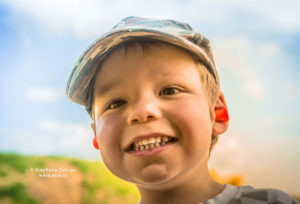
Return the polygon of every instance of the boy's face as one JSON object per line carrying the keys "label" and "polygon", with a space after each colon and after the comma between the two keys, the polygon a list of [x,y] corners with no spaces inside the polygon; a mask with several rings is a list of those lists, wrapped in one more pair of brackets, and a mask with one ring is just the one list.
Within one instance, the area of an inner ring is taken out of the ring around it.
{"label": "boy's face", "polygon": [[[112,173],[119,177],[144,187],[163,188],[184,182],[187,177],[191,178],[207,170],[207,164],[213,124],[210,117],[208,104],[196,65],[190,55],[178,48],[166,45],[152,48],[144,54],[139,46],[126,52],[124,48],[120,48],[113,52],[104,62],[96,78],[94,90],[94,106],[95,122],[92,126],[97,137],[103,161]],[[133,142],[141,143],[145,141],[157,142],[165,136],[170,142],[164,145],[160,143],[151,150],[143,150],[139,145],[138,150],[133,150]]]}

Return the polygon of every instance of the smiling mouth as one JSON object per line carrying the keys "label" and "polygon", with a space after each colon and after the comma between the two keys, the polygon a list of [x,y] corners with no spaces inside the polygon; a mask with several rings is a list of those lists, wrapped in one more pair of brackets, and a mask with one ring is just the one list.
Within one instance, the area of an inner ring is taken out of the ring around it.
{"label": "smiling mouth", "polygon": [[161,147],[167,144],[176,142],[177,139],[172,137],[164,136],[156,136],[158,137],[153,137],[145,139],[143,139],[139,141],[132,143],[127,150],[127,152],[138,151],[147,151]]}

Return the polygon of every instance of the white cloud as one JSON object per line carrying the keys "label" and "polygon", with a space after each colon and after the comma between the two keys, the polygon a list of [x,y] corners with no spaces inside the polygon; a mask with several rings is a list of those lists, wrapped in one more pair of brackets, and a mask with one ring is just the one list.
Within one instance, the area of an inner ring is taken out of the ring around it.
{"label": "white cloud", "polygon": [[[221,0],[205,1],[207,2],[194,0],[195,1],[189,1],[190,7],[186,3],[185,9],[187,6],[189,16],[193,16],[194,19],[197,19],[197,17],[201,20],[207,21],[208,17],[214,21],[212,22],[220,22],[224,19],[229,22],[239,22],[243,24],[245,23],[249,24],[250,27],[257,26],[258,29],[270,29],[278,33],[295,33],[300,31],[300,13],[299,15],[300,2],[297,0],[290,0],[286,1],[276,0],[267,0],[263,1],[257,0],[243,0],[245,1],[229,0],[225,1]],[[253,20],[250,22],[246,22],[251,18]],[[225,28],[229,26],[231,25],[225,25]],[[215,15],[210,15],[213,13]]]}
{"label": "white cloud", "polygon": [[60,92],[52,88],[48,87],[30,87],[26,90],[25,94],[27,99],[34,102],[56,102],[61,94]]}
{"label": "white cloud", "polygon": [[93,136],[93,132],[91,128],[88,124],[78,123],[61,122],[56,120],[50,119],[45,119],[39,121],[36,125],[38,130],[42,131],[44,137],[48,138],[49,141],[51,141],[51,152],[53,155],[53,151],[56,154],[80,157],[80,158],[95,159],[99,158],[99,155],[92,145]]}
{"label": "white cloud", "polygon": [[0,126],[0,135],[1,137],[0,148],[2,151],[13,152],[18,152],[24,154],[47,155],[60,155],[64,156],[82,158],[90,160],[98,160],[102,158],[99,154],[99,151],[95,150],[92,144],[93,136],[93,132],[88,124],[80,123],[76,123],[62,122],[57,120],[49,119],[39,120],[35,125],[36,127],[29,131],[24,130],[20,130],[16,128],[8,129]]}
{"label": "white cloud", "polygon": [[[171,0],[165,1],[159,1],[157,0],[149,2],[145,2],[132,0],[126,1],[92,0],[42,0],[8,0],[3,2],[6,3],[13,12],[13,16],[10,17],[18,22],[24,16],[32,22],[39,28],[46,32],[55,33],[58,35],[67,34],[71,34],[76,37],[81,39],[94,38],[107,31],[111,28],[121,19],[127,16],[133,15],[146,16],[155,16],[163,17],[172,16],[177,4],[173,4]],[[159,7],[155,7],[152,5],[160,5]],[[164,9],[168,6],[168,10]]]}
{"label": "white cloud", "polygon": [[[251,40],[245,36],[236,36],[238,37],[226,38],[216,38],[213,43],[217,68],[220,70],[229,70],[242,82],[241,89],[250,97],[255,101],[262,100],[267,91],[265,80],[269,77],[265,74],[267,72],[272,75],[277,73],[272,70],[281,70],[281,66],[286,66],[290,64],[290,60],[281,47],[279,43],[272,41],[267,41],[263,42]],[[294,93],[290,95],[296,96],[297,91],[290,86],[286,85],[280,89],[286,89]]]}
{"label": "white cloud", "polygon": [[43,121],[39,121],[38,126],[40,129],[50,131],[57,130],[59,127],[59,123],[57,121],[51,120],[41,120]]}
{"label": "white cloud", "polygon": [[91,136],[90,139],[92,138],[92,133],[91,129],[88,125],[84,124],[63,123],[59,122],[60,121],[46,119],[38,122],[37,126],[42,130],[55,135],[60,138],[59,142],[62,147],[71,149],[73,148],[77,148],[89,138],[88,136]]}
{"label": "white cloud", "polygon": [[[259,100],[263,98],[266,89],[265,86],[256,70],[265,67],[260,67],[268,60],[263,54],[270,56],[269,50],[275,49],[268,45],[270,44],[261,45],[262,48],[259,55],[257,47],[254,42],[250,42],[247,38],[243,37],[238,37],[233,39],[217,39],[215,43],[215,53],[218,69],[222,69],[222,68],[231,70],[237,77],[241,79],[243,84],[242,88],[248,96],[255,100]],[[274,56],[278,51],[273,51],[271,56]],[[261,63],[256,63],[258,61]]]}
{"label": "white cloud", "polygon": [[[2,0],[13,12],[12,18],[21,22],[23,18],[28,19],[43,30],[50,33],[63,34],[70,34],[82,39],[98,37],[102,33],[106,31],[122,18],[133,15],[149,17],[170,18],[188,20],[190,24],[195,25],[200,22],[210,24],[218,23],[224,19],[229,22],[233,21],[244,23],[247,18],[258,18],[260,23],[251,25],[264,25],[278,32],[298,32],[300,29],[299,14],[298,10],[300,2],[296,0],[290,0],[286,2],[269,0],[267,1],[237,1],[233,0],[229,1],[216,0],[207,2],[193,0],[186,2],[168,0],[164,1],[155,0],[149,1],[127,0],[128,1],[114,0],[111,1],[107,0]],[[249,14],[241,16],[241,12]],[[20,23],[19,27],[22,27],[22,23]],[[223,25],[225,29],[228,25]]]}
{"label": "white cloud", "polygon": [[287,118],[286,117],[272,116],[265,116],[260,119],[260,122],[264,127],[268,126],[273,127],[282,127],[287,126],[293,124],[297,124],[298,122],[298,121],[297,117],[293,117],[291,116]]}
{"label": "white cloud", "polygon": [[243,86],[244,91],[250,96],[251,96],[251,98],[255,100],[259,100],[262,99],[265,94],[265,88],[264,84],[260,81],[254,78],[246,80]]}
{"label": "white cloud", "polygon": [[259,45],[258,46],[258,53],[256,54],[261,55],[266,59],[270,59],[277,56],[281,55],[282,53],[278,44],[274,42],[266,42],[266,43]]}
{"label": "white cloud", "polygon": [[297,100],[300,95],[299,85],[295,83],[288,81],[290,82],[283,82],[279,84],[279,88],[278,90],[282,92],[285,98],[286,98],[292,101],[295,100]]}
{"label": "white cloud", "polygon": [[283,1],[279,0],[275,1],[273,0],[266,1],[262,1],[256,0],[256,2],[251,4],[248,4],[249,8],[253,13],[255,13],[268,24],[274,28],[279,31],[291,33],[300,31],[300,25],[299,14],[300,2],[297,0],[293,0]]}

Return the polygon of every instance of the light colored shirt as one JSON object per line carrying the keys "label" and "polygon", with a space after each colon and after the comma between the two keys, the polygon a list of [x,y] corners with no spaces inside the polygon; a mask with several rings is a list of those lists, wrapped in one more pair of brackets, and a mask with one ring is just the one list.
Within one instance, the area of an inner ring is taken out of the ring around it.
{"label": "light colored shirt", "polygon": [[236,187],[230,184],[225,184],[225,187],[223,191],[219,194],[213,198],[200,203],[198,204],[300,204],[300,202],[294,199],[286,193],[276,189],[272,189],[254,188],[251,186],[240,186]]}
{"label": "light colored shirt", "polygon": [[[225,187],[223,191],[215,197],[200,203],[198,204],[300,204],[300,202],[294,199],[286,193],[282,191],[276,189],[272,189],[254,188],[251,186],[240,186],[236,187],[230,184],[225,184]],[[141,202],[137,203],[141,204]]]}

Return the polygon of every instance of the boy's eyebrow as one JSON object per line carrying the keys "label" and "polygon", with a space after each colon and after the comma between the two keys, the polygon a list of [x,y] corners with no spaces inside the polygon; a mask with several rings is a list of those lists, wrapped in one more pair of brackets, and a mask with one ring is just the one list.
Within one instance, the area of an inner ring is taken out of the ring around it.
{"label": "boy's eyebrow", "polygon": [[[120,82],[121,81],[118,80],[114,81],[109,81],[109,82],[104,84],[100,86],[98,84],[99,89],[98,90],[95,94],[96,96],[100,96],[99,97],[104,95],[111,90],[116,87],[119,86]],[[96,88],[95,90],[97,90]]]}

